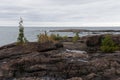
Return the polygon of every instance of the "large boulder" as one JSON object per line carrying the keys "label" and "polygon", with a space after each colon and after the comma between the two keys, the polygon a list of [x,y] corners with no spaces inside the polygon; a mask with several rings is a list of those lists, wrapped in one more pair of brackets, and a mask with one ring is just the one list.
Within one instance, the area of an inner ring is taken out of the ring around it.
{"label": "large boulder", "polygon": [[103,35],[97,35],[93,36],[88,36],[86,40],[86,44],[89,48],[90,47],[100,46],[102,38],[103,38]]}
{"label": "large boulder", "polygon": [[[84,37],[85,39],[84,38],[85,42],[85,43],[87,46],[87,51],[90,52],[97,52],[100,48],[102,41],[102,39],[104,39],[106,35],[106,34],[102,35],[96,35]],[[114,42],[118,45],[120,45],[120,35],[114,35],[110,34],[112,35],[109,34]]]}
{"label": "large boulder", "polygon": [[[87,36],[86,39],[86,45],[89,47],[96,47],[101,45],[102,39],[107,35],[105,34],[103,35],[99,35]],[[114,42],[117,44],[120,44],[120,35],[114,35],[110,34],[112,35],[109,34]]]}

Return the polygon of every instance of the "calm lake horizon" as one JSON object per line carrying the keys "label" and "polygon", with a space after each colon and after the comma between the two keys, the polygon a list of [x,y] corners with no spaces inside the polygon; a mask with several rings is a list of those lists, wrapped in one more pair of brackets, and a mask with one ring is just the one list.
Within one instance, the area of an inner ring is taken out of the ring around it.
{"label": "calm lake horizon", "polygon": [[[60,34],[62,36],[66,36],[64,35],[70,36],[74,36],[73,32],[49,32],[51,30],[57,30],[72,29],[78,29],[93,30],[120,30],[120,27],[25,27],[25,35],[29,41],[37,41],[37,35],[44,32],[45,31],[47,31],[49,35],[50,34],[52,33],[56,34]],[[6,45],[17,41],[18,34],[19,30],[18,32],[19,28],[17,27],[9,27],[5,26],[4,28],[4,26],[2,27],[1,25],[0,30],[0,35],[1,33],[0,40],[0,46]],[[86,35],[88,34],[83,33],[81,34],[79,35],[81,36]]]}

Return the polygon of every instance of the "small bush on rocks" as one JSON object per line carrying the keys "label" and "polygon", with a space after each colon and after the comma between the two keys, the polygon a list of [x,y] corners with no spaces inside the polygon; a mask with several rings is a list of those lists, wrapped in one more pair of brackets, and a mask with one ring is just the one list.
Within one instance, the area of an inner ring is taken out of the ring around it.
{"label": "small bush on rocks", "polygon": [[112,39],[110,35],[106,35],[104,39],[102,40],[101,47],[100,48],[102,52],[106,52],[107,53],[116,51],[118,48],[118,47]]}
{"label": "small bush on rocks", "polygon": [[65,36],[62,37],[63,40],[65,40],[69,37],[65,35]]}
{"label": "small bush on rocks", "polygon": [[72,40],[74,43],[78,41],[79,39],[79,34],[80,33],[76,32],[74,38],[73,36]]}
{"label": "small bush on rocks", "polygon": [[46,30],[45,33],[44,33],[37,35],[38,41],[39,43],[43,43],[51,41],[50,40],[48,36]]}
{"label": "small bush on rocks", "polygon": [[51,34],[50,37],[51,38],[56,41],[61,40],[62,40],[62,37],[58,34]]}

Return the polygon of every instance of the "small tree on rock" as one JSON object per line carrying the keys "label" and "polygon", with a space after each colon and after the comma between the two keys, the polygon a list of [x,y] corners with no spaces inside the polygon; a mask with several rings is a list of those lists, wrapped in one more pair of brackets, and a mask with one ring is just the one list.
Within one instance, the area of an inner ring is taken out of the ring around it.
{"label": "small tree on rock", "polygon": [[79,36],[79,32],[76,32],[74,38],[73,36],[72,40],[74,43],[78,41],[80,37]]}
{"label": "small tree on rock", "polygon": [[106,52],[107,53],[116,51],[118,48],[118,47],[112,39],[110,35],[106,35],[104,39],[102,41],[101,47],[100,47],[102,52]]}
{"label": "small tree on rock", "polygon": [[17,39],[17,43],[22,44],[27,42],[29,41],[25,38],[24,33],[23,21],[21,17],[20,19],[19,26],[19,34]]}

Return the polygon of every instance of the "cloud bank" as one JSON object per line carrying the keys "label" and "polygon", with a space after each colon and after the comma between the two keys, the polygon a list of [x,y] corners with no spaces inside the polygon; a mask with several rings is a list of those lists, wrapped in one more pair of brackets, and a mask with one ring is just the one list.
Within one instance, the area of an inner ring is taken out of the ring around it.
{"label": "cloud bank", "polygon": [[18,24],[19,18],[21,17],[23,18],[25,23],[24,24],[28,26],[117,26],[115,25],[119,26],[120,24],[120,9],[119,11],[120,5],[120,0],[1,0],[0,3],[0,26],[4,25],[17,26]]}

